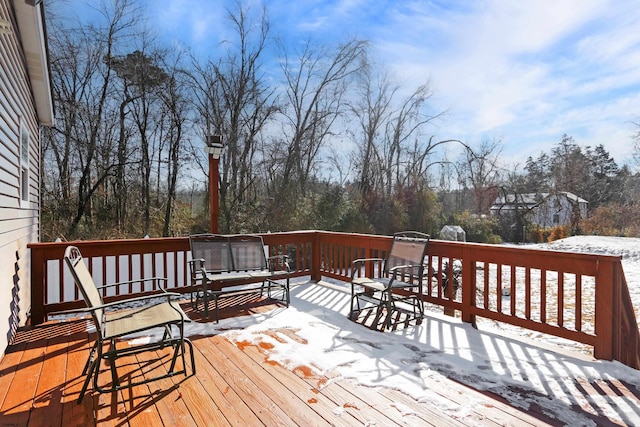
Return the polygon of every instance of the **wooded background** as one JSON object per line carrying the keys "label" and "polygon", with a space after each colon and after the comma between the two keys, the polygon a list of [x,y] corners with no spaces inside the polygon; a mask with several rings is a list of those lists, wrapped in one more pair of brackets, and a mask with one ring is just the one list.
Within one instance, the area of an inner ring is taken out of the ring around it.
{"label": "wooded background", "polygon": [[[315,229],[386,234],[405,229],[419,230],[436,236],[444,224],[462,225],[469,241],[521,241],[523,231],[535,240],[563,237],[574,233],[640,236],[640,216],[637,211],[640,181],[636,164],[618,165],[602,145],[583,147],[569,135],[562,135],[552,150],[522,164],[508,164],[501,158],[502,140],[489,139],[473,144],[455,138],[438,138],[446,112],[436,108],[428,79],[419,87],[407,87],[398,82],[375,56],[375,47],[365,40],[348,39],[336,45],[322,45],[310,40],[294,46],[284,45],[270,27],[267,9],[249,8],[238,2],[228,13],[228,29],[233,29],[233,39],[213,49],[217,55],[202,60],[188,51],[162,45],[145,25],[144,12],[135,0],[116,0],[99,7],[92,22],[76,22],[47,9],[48,42],[57,126],[43,131],[42,240],[172,236],[208,231],[208,164],[203,145],[207,134],[222,134],[226,148],[220,162],[220,231],[237,233]],[[489,207],[500,194],[536,193],[569,191],[589,202],[589,218],[555,230],[536,230],[522,217],[499,220],[489,215]],[[634,153],[640,153],[640,131],[628,141],[605,141],[610,143],[635,145]]]}

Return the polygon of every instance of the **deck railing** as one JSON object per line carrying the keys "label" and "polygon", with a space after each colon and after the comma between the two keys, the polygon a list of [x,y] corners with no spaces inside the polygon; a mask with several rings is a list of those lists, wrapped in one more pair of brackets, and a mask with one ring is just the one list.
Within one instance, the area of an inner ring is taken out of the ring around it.
{"label": "deck railing", "polygon": [[[635,313],[621,266],[621,257],[561,252],[501,246],[431,240],[428,252],[428,269],[424,299],[426,303],[442,307],[450,314],[458,312],[463,321],[474,323],[477,316],[560,337],[593,346],[595,358],[618,361],[640,370],[640,337]],[[166,288],[184,293],[191,290],[187,265],[189,254],[188,238],[151,239],[73,242],[86,258],[97,285],[155,276],[168,277]],[[391,244],[391,237],[316,231],[262,234],[271,255],[288,254],[294,276],[309,275],[314,282],[326,277],[348,282],[352,275],[352,261],[357,258],[384,258]],[[43,322],[51,313],[82,308],[84,305],[62,260],[67,243],[35,243],[29,246],[31,251],[32,295],[31,321],[35,324]],[[108,300],[152,292],[150,283],[146,285],[118,287],[105,296]],[[371,274],[382,265],[369,264],[366,270],[353,272],[357,275]]]}

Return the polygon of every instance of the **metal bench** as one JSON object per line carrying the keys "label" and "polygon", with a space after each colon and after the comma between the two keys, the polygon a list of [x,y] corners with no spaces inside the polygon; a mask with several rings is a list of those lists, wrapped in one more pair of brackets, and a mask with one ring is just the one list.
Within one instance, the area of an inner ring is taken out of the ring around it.
{"label": "metal bench", "polygon": [[[274,290],[281,290],[281,300],[288,306],[290,302],[289,280],[290,272],[287,255],[280,255],[267,257],[262,237],[257,235],[233,235],[200,234],[190,236],[190,246],[192,260],[188,260],[193,290],[191,296],[192,305],[197,309],[199,301],[203,301],[205,318],[209,318],[209,300],[214,299],[216,323],[219,321],[219,298],[224,296],[260,292],[261,296],[266,291],[270,299]],[[237,286],[242,284],[247,286],[241,288]]]}

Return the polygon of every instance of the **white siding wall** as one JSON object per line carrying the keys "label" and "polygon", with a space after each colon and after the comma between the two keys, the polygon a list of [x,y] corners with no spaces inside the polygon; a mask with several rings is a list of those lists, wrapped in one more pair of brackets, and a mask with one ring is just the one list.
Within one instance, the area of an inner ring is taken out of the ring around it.
{"label": "white siding wall", "polygon": [[[39,240],[40,176],[40,153],[39,130],[34,101],[30,87],[21,46],[17,36],[18,31],[10,1],[0,0],[0,19],[9,20],[11,28],[8,32],[0,32],[0,351],[5,349],[16,327],[23,325],[26,321],[30,305],[30,276],[29,255],[26,245]],[[21,201],[20,185],[21,173],[20,140],[21,126],[29,133],[29,160],[27,165],[29,178],[28,201]]]}
{"label": "white siding wall", "polygon": [[[574,203],[567,198],[565,194],[560,194],[556,195],[551,195],[532,211],[530,219],[533,223],[543,227],[563,226],[571,223],[574,207]],[[580,204],[580,211],[582,218],[586,218],[586,204]]]}

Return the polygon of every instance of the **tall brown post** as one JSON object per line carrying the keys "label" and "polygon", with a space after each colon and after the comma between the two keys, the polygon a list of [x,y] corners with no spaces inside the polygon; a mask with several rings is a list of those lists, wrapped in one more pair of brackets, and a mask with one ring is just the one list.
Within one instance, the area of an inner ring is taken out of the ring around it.
{"label": "tall brown post", "polygon": [[213,154],[209,154],[209,176],[210,210],[210,229],[211,233],[218,234],[219,232],[219,190],[218,186],[219,178],[219,157],[215,157]]}
{"label": "tall brown post", "polygon": [[210,231],[214,234],[219,234],[219,213],[220,209],[219,196],[219,166],[220,156],[222,155],[224,148],[222,135],[208,135],[206,141],[207,146],[205,150],[208,154],[209,158],[209,188],[210,210]]}

